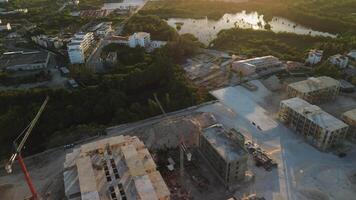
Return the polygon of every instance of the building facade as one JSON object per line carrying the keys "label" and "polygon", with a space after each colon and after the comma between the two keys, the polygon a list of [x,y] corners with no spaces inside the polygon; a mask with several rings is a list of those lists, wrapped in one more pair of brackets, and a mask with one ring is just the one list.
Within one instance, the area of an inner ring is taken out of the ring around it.
{"label": "building facade", "polygon": [[313,49],[309,51],[308,56],[306,60],[306,63],[312,65],[314,65],[320,63],[322,59],[323,55],[323,51],[321,50],[319,50]]}
{"label": "building facade", "polygon": [[348,125],[336,118],[322,110],[317,106],[310,104],[304,100],[297,97],[282,101],[280,105],[279,116],[280,120],[288,125],[294,130],[305,138],[307,142],[321,151],[325,151],[341,143],[345,138],[347,134],[348,130]]}
{"label": "building facade", "polygon": [[349,58],[346,56],[339,54],[332,56],[329,58],[329,62],[334,65],[342,69],[346,68],[347,67],[349,62]]}
{"label": "building facade", "polygon": [[247,164],[248,154],[244,147],[244,138],[242,134],[233,129],[229,130],[224,129],[222,125],[217,124],[204,129],[201,135],[200,140],[200,151],[206,159],[214,168],[226,187],[233,187],[239,183],[244,180],[247,168]]}
{"label": "building facade", "polygon": [[89,49],[92,45],[94,41],[94,36],[92,32],[87,32],[89,33],[79,33],[75,34],[70,43],[69,42],[67,46],[68,50],[68,54],[71,64],[80,64],[85,63],[87,57],[89,52],[88,51]]}
{"label": "building facade", "polygon": [[135,136],[125,136],[121,135],[119,136],[107,138],[86,144],[82,145],[78,148],[67,154],[64,166],[64,179],[65,193],[68,200],[149,200],[170,200],[170,192],[159,172],[156,169],[156,165],[142,141]]}
{"label": "building facade", "polygon": [[340,82],[332,78],[324,76],[321,77],[316,77],[318,78],[313,77],[309,78],[306,80],[294,83],[289,84],[287,88],[288,97],[290,98],[294,97],[298,97],[303,99],[313,104],[317,104],[322,103],[329,101],[330,101],[336,98],[340,91]]}
{"label": "building facade", "polygon": [[356,109],[355,109],[348,111],[344,113],[343,112],[342,119],[345,123],[349,125],[348,138],[354,142],[356,142]]}

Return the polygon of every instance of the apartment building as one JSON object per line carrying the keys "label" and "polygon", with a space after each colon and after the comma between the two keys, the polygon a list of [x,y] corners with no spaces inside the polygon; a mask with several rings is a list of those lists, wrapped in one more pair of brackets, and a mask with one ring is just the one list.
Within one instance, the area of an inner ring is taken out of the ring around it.
{"label": "apartment building", "polygon": [[336,98],[339,93],[340,89],[340,82],[330,77],[322,76],[320,77],[313,77],[309,78],[306,80],[289,84],[287,88],[288,97],[292,98],[293,97],[298,97],[303,99],[313,104],[318,104],[330,101]]}
{"label": "apartment building", "polygon": [[87,57],[90,52],[88,52],[94,41],[94,36],[92,32],[84,33],[80,32],[82,33],[79,33],[75,34],[71,41],[67,46],[68,50],[68,54],[71,64],[80,64],[85,63]]}
{"label": "apartment building", "polygon": [[347,134],[348,130],[348,125],[336,118],[322,110],[318,106],[310,104],[306,101],[300,98],[297,97],[282,101],[281,101],[280,105],[279,116],[280,120],[288,125],[294,130],[301,135],[313,146],[322,151],[325,151],[342,142],[345,138]]}
{"label": "apartment building", "polygon": [[64,178],[65,194],[68,200],[149,200],[170,200],[170,192],[161,175],[156,169],[156,165],[142,141],[135,136],[125,136],[121,135],[119,136],[107,138],[82,145],[78,148],[67,154],[64,166]]}
{"label": "apartment building", "polygon": [[342,69],[346,68],[347,67],[349,62],[349,58],[346,56],[339,54],[332,56],[329,58],[329,62],[334,65]]}
{"label": "apartment building", "polygon": [[140,47],[144,47],[144,48],[148,47],[151,42],[150,35],[149,33],[143,32],[137,32],[130,36],[129,35],[129,39],[128,43],[131,48],[134,48],[138,46]]}
{"label": "apartment building", "polygon": [[244,180],[245,174],[247,167],[248,153],[244,147],[244,136],[240,133],[233,129],[227,130],[221,125],[217,124],[204,129],[200,139],[200,151],[206,159],[214,168],[226,187],[233,187],[240,182]]}

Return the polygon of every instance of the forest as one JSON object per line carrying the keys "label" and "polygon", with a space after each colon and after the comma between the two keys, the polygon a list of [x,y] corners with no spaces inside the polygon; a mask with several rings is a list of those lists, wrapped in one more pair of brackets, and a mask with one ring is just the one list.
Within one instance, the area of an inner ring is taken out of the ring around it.
{"label": "forest", "polygon": [[[184,73],[178,63],[182,62],[186,57],[197,53],[200,43],[190,35],[178,36],[164,47],[156,50],[150,54],[144,53],[139,48],[133,50],[135,55],[143,54],[142,58],[137,61],[127,60],[121,62],[122,66],[117,66],[118,70],[105,74],[95,74],[85,66],[77,67],[72,73],[75,78],[84,87],[78,90],[70,91],[64,89],[54,90],[40,88],[23,91],[10,91],[0,93],[0,133],[0,156],[6,155],[11,148],[11,142],[27,125],[34,116],[40,105],[47,95],[50,96],[50,101],[27,144],[32,147],[28,149],[24,153],[35,153],[51,147],[67,144],[84,137],[98,134],[104,126],[107,126],[136,121],[160,114],[161,112],[153,98],[156,93],[167,113],[168,112],[184,108],[212,99],[205,90],[196,88],[185,78]],[[170,32],[166,31],[164,37],[170,37]]]}

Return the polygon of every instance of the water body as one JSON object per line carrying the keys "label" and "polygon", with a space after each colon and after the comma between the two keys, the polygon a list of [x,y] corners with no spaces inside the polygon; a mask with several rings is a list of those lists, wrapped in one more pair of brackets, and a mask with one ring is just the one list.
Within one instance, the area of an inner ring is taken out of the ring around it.
{"label": "water body", "polygon": [[[199,40],[205,44],[209,44],[209,42],[216,38],[217,34],[220,30],[233,28],[236,27],[246,29],[251,28],[255,30],[265,30],[265,26],[267,23],[264,19],[264,16],[259,14],[256,12],[248,12],[244,11],[234,14],[226,14],[218,20],[210,20],[207,18],[202,19],[180,18],[172,18],[168,19],[167,23],[171,26],[178,29],[179,34],[190,33],[196,36]],[[317,31],[306,27],[289,20],[285,18],[279,17],[273,17],[273,19],[268,22],[271,26],[271,30],[275,32],[285,32],[294,33],[302,35],[322,36],[329,37],[336,37],[336,35],[324,32]]]}

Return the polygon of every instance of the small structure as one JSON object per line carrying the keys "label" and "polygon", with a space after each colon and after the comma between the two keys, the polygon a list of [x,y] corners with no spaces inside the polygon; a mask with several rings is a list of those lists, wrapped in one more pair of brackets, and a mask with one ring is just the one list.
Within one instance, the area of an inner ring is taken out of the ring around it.
{"label": "small structure", "polygon": [[94,41],[94,36],[92,32],[85,33],[81,32],[76,34],[75,34],[70,43],[68,43],[67,47],[68,49],[68,53],[71,64],[80,64],[85,63],[87,56],[89,48],[91,47]]}
{"label": "small structure", "polygon": [[342,120],[350,126],[349,129],[348,134],[348,138],[352,140],[354,142],[356,142],[356,109],[355,109],[348,111],[342,114]]}
{"label": "small structure", "polygon": [[4,54],[0,56],[0,68],[1,70],[10,71],[22,71],[41,70],[47,68],[49,63],[50,55],[48,52],[38,51],[26,52],[20,51],[16,51],[18,52],[8,52],[2,53]]}
{"label": "small structure", "polygon": [[352,93],[354,90],[355,86],[349,82],[343,79],[341,79],[340,81],[339,79],[340,85],[340,91],[343,92],[348,93]]}
{"label": "small structure", "polygon": [[4,24],[3,26],[0,22],[0,31],[10,31],[11,30],[11,26],[10,23]]}
{"label": "small structure", "polygon": [[125,136],[121,135],[119,136],[106,138],[97,141],[82,145],[78,148],[67,154],[64,166],[64,179],[65,193],[68,200],[75,200],[79,199],[84,200],[136,200],[140,199],[159,200],[170,200],[170,192],[159,172],[156,169],[156,165],[149,152],[145,147],[144,143],[135,136]]}
{"label": "small structure", "polygon": [[272,68],[281,66],[282,62],[277,58],[273,56],[265,56],[263,57],[258,57],[250,59],[236,61],[232,63],[232,70],[238,73],[242,73],[244,75],[249,75],[253,73],[265,70]]}
{"label": "small structure", "polygon": [[340,89],[340,82],[332,78],[324,76],[321,77],[316,77],[318,78],[313,77],[306,79],[308,80],[301,81],[294,83],[289,84],[287,88],[288,97],[292,98],[293,97],[298,97],[303,99],[309,102],[314,104],[319,103],[323,103],[335,99],[336,97],[339,93]]}
{"label": "small structure", "polygon": [[354,60],[356,60],[356,50],[352,50],[346,55],[349,57]]}
{"label": "small structure", "polygon": [[297,97],[282,101],[280,105],[279,116],[280,120],[287,124],[294,130],[301,135],[313,146],[322,151],[325,151],[341,143],[345,138],[347,134],[348,130],[348,125],[331,115],[320,109],[318,106],[310,104],[304,100]]}
{"label": "small structure", "polygon": [[332,64],[337,66],[342,69],[346,68],[348,66],[349,58],[346,56],[339,54],[332,56],[329,58],[329,62]]}
{"label": "small structure", "polygon": [[149,33],[143,32],[137,32],[130,36],[129,35],[129,39],[128,43],[131,48],[134,48],[138,46],[140,47],[144,47],[144,48],[148,47],[151,42],[150,35]]}
{"label": "small structure", "polygon": [[217,124],[204,129],[200,139],[200,150],[204,156],[214,168],[218,174],[221,180],[224,182],[225,186],[230,188],[236,186],[236,184],[244,180],[247,167],[248,153],[244,146],[244,136],[240,133],[233,129],[229,130],[225,130],[222,125]]}
{"label": "small structure", "polygon": [[31,39],[33,42],[43,47],[48,48],[53,48],[58,49],[62,47],[63,47],[63,41],[57,37],[49,37],[45,35],[39,35],[35,36],[32,36]]}
{"label": "small structure", "polygon": [[101,23],[100,23],[96,25],[90,29],[90,32],[94,32],[95,34],[95,36],[100,37],[105,37],[111,30],[112,32],[112,22],[103,22]]}
{"label": "small structure", "polygon": [[319,50],[313,49],[309,51],[308,56],[306,60],[306,63],[312,65],[314,65],[320,63],[322,59],[323,55],[323,51],[321,50]]}

